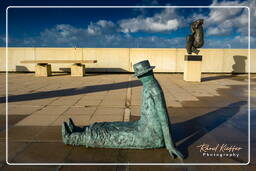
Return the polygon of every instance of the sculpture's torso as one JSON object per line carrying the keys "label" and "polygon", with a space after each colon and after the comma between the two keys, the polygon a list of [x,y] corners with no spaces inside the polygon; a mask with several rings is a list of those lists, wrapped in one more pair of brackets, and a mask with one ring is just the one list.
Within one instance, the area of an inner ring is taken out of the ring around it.
{"label": "sculpture's torso", "polygon": [[156,80],[150,80],[143,86],[141,116],[140,120],[132,122],[109,122],[95,123],[92,125],[84,128],[83,136],[78,136],[77,135],[78,139],[70,139],[70,141],[76,141],[76,143],[74,142],[71,144],[75,144],[80,141],[82,143],[79,145],[84,145],[88,147],[94,147],[117,148],[137,148],[135,149],[144,148],[159,148],[164,146],[164,140],[160,122],[159,117],[157,113],[153,96],[161,96],[162,101],[165,103],[164,97],[160,87]]}
{"label": "sculpture's torso", "polygon": [[194,46],[200,48],[198,47],[202,47],[204,43],[204,39],[203,28],[201,25],[196,29],[194,31],[194,37],[195,39],[193,43]]}
{"label": "sculpture's torso", "polygon": [[165,103],[164,98],[161,89],[159,85],[156,80],[151,80],[145,84],[143,88],[142,99],[141,117],[139,121],[138,120],[139,125],[139,129],[142,134],[143,134],[142,137],[144,142],[147,142],[148,145],[153,144],[160,147],[164,145],[164,140],[161,125],[155,104],[155,98],[152,97],[161,96],[161,98]]}

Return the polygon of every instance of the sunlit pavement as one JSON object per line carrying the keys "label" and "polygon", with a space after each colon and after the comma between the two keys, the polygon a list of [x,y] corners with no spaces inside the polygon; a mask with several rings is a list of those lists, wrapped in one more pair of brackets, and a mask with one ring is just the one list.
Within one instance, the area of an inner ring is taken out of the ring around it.
{"label": "sunlit pavement", "polygon": [[[248,162],[248,75],[223,75],[203,74],[202,83],[184,82],[181,74],[156,74],[164,92],[172,127],[172,133],[178,148],[186,157],[183,161],[170,158],[166,149],[131,150],[119,149],[95,149],[63,145],[61,138],[61,123],[71,117],[77,125],[87,125],[95,122],[112,121],[127,121],[125,109],[130,111],[129,121],[137,120],[140,116],[141,90],[142,86],[139,81],[130,74],[90,74],[85,77],[72,77],[68,75],[58,74],[51,77],[36,77],[32,74],[18,74],[10,73],[8,79],[8,163],[20,163],[163,163],[178,164],[174,166],[162,166],[162,170],[217,170],[234,170],[234,167],[239,170],[249,170],[256,164],[255,156],[251,155],[251,163],[248,167],[239,166],[208,166],[202,167],[181,165],[189,163],[223,163],[240,164]],[[2,165],[2,169],[14,169],[15,167],[5,165],[5,134],[6,130],[5,119],[5,74],[2,72],[0,90],[0,146],[0,158]],[[19,170],[28,168],[54,170],[71,170],[80,169],[80,166],[18,166]],[[255,120],[256,108],[255,104],[256,96],[255,91],[256,79],[252,74],[251,85],[251,120]],[[115,166],[103,167],[108,170],[137,170],[154,168],[159,170],[159,166]],[[201,151],[199,146],[205,144],[215,148],[219,143],[218,148],[215,152],[211,151],[205,152]],[[233,152],[219,151],[222,145],[226,147],[236,146],[242,149]],[[252,142],[251,147],[255,146],[255,122],[251,122],[251,138]],[[97,169],[101,171],[100,167],[87,166],[89,170]],[[250,153],[255,152],[255,147]],[[227,157],[227,153],[233,155]]]}

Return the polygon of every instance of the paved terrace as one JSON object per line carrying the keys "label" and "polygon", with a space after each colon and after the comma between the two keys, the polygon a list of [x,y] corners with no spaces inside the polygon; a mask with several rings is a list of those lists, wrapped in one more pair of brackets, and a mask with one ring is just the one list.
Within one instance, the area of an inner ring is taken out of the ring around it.
{"label": "paved terrace", "polygon": [[[12,163],[134,163],[182,163],[178,160],[170,158],[166,149],[131,150],[105,149],[75,147],[64,145],[61,139],[61,123],[71,117],[77,125],[87,125],[95,122],[110,121],[129,121],[139,119],[140,115],[140,97],[141,85],[139,81],[130,74],[91,74],[85,77],[73,77],[61,74],[46,78],[36,77],[32,74],[18,74],[10,73],[9,78],[9,94],[8,121],[9,125],[8,134],[8,161]],[[183,81],[181,74],[155,74],[164,91],[172,125],[173,135],[178,147],[186,157],[183,162],[188,163],[246,163],[248,159],[248,83],[247,75],[234,76],[228,75],[203,75],[202,83],[191,83]],[[204,143],[214,146],[225,144],[242,147],[238,157],[211,157],[203,156],[196,147]],[[0,158],[3,170],[13,168],[4,164],[5,158],[5,81],[5,74],[0,74],[1,79],[0,92],[0,122]],[[19,170],[31,168],[46,170],[73,170],[81,167],[61,166],[19,166]],[[110,166],[104,168],[110,170],[130,170],[155,168],[151,166]],[[200,166],[164,166],[163,170],[198,170]],[[205,166],[201,170],[233,170],[235,166]],[[255,101],[255,76],[252,76],[252,101]],[[255,102],[252,106],[252,120],[255,120]],[[237,170],[244,170],[243,166],[237,166]],[[253,121],[252,131],[256,126]],[[245,169],[252,169],[252,164]],[[255,141],[255,135],[251,139]],[[256,163],[253,157],[252,163]],[[254,148],[252,152],[256,153]]]}

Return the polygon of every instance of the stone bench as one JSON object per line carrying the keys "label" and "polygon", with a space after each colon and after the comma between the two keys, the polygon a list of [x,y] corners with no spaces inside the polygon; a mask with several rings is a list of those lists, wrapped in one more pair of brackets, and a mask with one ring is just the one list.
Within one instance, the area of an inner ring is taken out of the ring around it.
{"label": "stone bench", "polygon": [[71,76],[84,76],[85,74],[85,67],[84,63],[97,63],[97,60],[26,60],[20,62],[24,64],[27,63],[36,63],[35,70],[35,76],[46,76],[46,77],[51,75],[51,63],[70,63],[72,64],[71,69]]}

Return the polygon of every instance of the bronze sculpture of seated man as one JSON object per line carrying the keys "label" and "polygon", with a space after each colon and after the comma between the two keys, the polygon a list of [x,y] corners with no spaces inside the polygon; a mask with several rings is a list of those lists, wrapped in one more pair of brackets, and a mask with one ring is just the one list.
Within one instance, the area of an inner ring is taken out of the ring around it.
{"label": "bronze sculpture of seated man", "polygon": [[78,145],[82,145],[86,147],[113,148],[134,149],[157,148],[166,147],[171,157],[177,156],[178,158],[183,159],[183,156],[176,148],[171,135],[170,124],[164,96],[163,92],[158,82],[155,78],[153,72],[153,66],[150,66],[149,62],[146,60],[133,65],[136,77],[137,76],[143,85],[142,96],[141,117],[138,121],[124,122],[103,122],[97,123],[81,128],[76,126],[71,119],[66,123],[65,121],[62,127],[62,135],[64,144]]}

